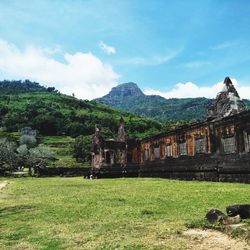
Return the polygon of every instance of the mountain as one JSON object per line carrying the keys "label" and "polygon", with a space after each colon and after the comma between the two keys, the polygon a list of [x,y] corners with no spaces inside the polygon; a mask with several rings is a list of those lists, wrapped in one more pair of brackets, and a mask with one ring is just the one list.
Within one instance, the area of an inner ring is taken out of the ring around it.
{"label": "mountain", "polygon": [[102,103],[104,103],[110,106],[115,107],[120,107],[127,99],[131,97],[136,98],[140,98],[145,96],[143,92],[141,90],[137,85],[136,83],[130,82],[129,83],[125,83],[112,88],[110,92],[106,95],[101,98],[100,98],[93,100]]}
{"label": "mountain", "polygon": [[[124,118],[128,134],[132,137],[141,137],[159,132],[162,128],[161,124],[155,121],[125,112],[116,110],[106,105],[90,101],[80,100],[71,96],[64,95],[56,91],[54,87],[43,87],[38,83],[27,81],[0,81],[0,131],[14,132],[28,126],[38,130],[43,135],[67,135],[75,137],[81,135],[90,135],[94,133],[95,124],[98,124],[102,129],[102,133],[108,137],[115,137],[121,116]],[[132,91],[132,95],[137,94]]]}
{"label": "mountain", "polygon": [[[200,98],[174,98],[166,99],[160,96],[156,95],[145,95],[136,84],[137,83],[124,83],[112,88],[110,92],[106,95],[100,98],[93,100],[99,103],[102,103],[121,110],[129,112],[146,117],[149,117],[162,122],[168,121],[170,120],[175,121],[184,120],[188,121],[193,120],[201,120],[207,118],[207,108],[212,104],[213,100],[202,97]],[[244,100],[247,107],[250,107],[250,100]]]}

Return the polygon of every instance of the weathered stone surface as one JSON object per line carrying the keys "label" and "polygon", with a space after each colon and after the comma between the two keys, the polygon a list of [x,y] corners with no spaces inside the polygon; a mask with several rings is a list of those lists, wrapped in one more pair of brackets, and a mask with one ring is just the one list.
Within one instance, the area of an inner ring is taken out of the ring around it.
{"label": "weathered stone surface", "polygon": [[209,119],[192,123],[160,134],[141,139],[127,139],[127,135],[124,126],[124,121],[122,121],[118,130],[118,135],[116,140],[113,139],[98,143],[98,130],[94,139],[94,145],[98,146],[92,150],[92,167],[97,168],[106,168],[104,176],[108,176],[109,167],[111,176],[111,168],[116,165],[123,171],[123,167],[133,166],[138,165],[138,176],[143,177],[158,177],[175,179],[216,181],[239,182],[250,183],[250,110],[243,111],[245,107],[241,100],[230,79],[227,77],[224,82],[224,89],[219,95],[213,106],[210,110],[212,115]]}
{"label": "weathered stone surface", "polygon": [[233,216],[240,215],[241,218],[244,219],[250,218],[250,204],[237,204],[235,205],[231,205],[226,207],[227,214],[230,216]]}
{"label": "weathered stone surface", "polygon": [[208,222],[213,224],[214,223],[219,222],[225,218],[226,216],[223,212],[217,209],[210,209],[212,210],[208,211],[205,217],[208,221]]}
{"label": "weathered stone surface", "polygon": [[122,142],[126,142],[128,138],[127,134],[125,130],[125,125],[124,120],[121,116],[120,122],[119,129],[118,127],[118,132],[117,141]]}
{"label": "weathered stone surface", "polygon": [[241,222],[241,217],[238,215],[237,215],[233,217],[226,216],[222,218],[221,222],[225,225],[237,224]]}
{"label": "weathered stone surface", "polygon": [[101,141],[102,143],[102,138],[100,134],[100,130],[97,126],[96,124],[95,129],[95,133],[92,140],[92,152],[96,154],[97,153],[99,152]]}
{"label": "weathered stone surface", "polygon": [[239,215],[233,216],[235,217],[230,217],[226,215],[221,211],[217,209],[210,209],[212,210],[208,211],[205,217],[208,221],[208,222],[212,224],[218,222],[223,223],[221,224],[227,225],[236,224],[241,222],[241,217]]}
{"label": "weathered stone surface", "polygon": [[216,99],[209,109],[208,110],[208,116],[212,118],[220,118],[232,115],[243,111],[246,110],[245,104],[244,103],[240,98],[238,93],[233,85],[233,84],[229,77],[226,77],[224,81],[224,86],[222,91],[217,95]]}
{"label": "weathered stone surface", "polygon": [[100,129],[99,129],[96,124],[95,129],[95,133],[92,140],[92,167],[95,167],[100,168],[102,164],[103,159],[102,154],[101,145],[103,141],[103,140],[100,133]]}
{"label": "weathered stone surface", "polygon": [[[96,126],[95,131],[95,135],[93,136],[92,145],[92,163],[91,165],[93,169],[95,168],[99,169],[107,166],[111,166],[119,164],[123,167],[126,166],[127,162],[129,161],[129,157],[127,156],[132,152],[127,152],[128,147],[131,150],[131,140],[128,140],[128,138],[127,134],[125,130],[125,126],[123,118],[121,118],[120,125],[118,131],[117,140],[113,139],[103,140],[103,139],[100,133],[100,129]],[[133,146],[132,150],[134,150]]]}

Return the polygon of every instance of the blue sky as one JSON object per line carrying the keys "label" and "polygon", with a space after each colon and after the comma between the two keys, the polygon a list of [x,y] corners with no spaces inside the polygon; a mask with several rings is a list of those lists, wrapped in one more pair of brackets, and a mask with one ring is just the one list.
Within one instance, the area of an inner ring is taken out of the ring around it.
{"label": "blue sky", "polygon": [[214,97],[221,86],[221,81],[228,75],[233,78],[243,98],[250,98],[250,1],[242,0],[237,1],[231,0],[220,1],[204,0],[169,1],[165,0],[73,0],[10,1],[0,0],[0,79],[24,79],[29,78],[48,85],[54,85],[63,92],[70,94],[74,92],[78,97],[90,99],[107,93],[109,89],[119,83],[131,81],[135,82],[148,94],[159,94],[166,97],[188,97],[201,96]]}

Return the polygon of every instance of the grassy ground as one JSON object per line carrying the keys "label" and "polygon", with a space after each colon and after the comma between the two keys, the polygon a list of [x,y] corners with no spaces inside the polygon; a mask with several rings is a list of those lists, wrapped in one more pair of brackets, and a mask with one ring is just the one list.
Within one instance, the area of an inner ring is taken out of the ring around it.
{"label": "grassy ground", "polygon": [[246,184],[239,184],[177,181],[157,179],[121,179],[87,180],[80,178],[25,178],[21,179],[0,179],[11,182],[6,188],[0,191],[0,249],[139,249],[186,249],[187,238],[181,233],[185,228],[185,224],[193,220],[201,219],[209,209],[215,207],[224,211],[227,205],[237,203],[249,203],[250,195],[250,186]]}

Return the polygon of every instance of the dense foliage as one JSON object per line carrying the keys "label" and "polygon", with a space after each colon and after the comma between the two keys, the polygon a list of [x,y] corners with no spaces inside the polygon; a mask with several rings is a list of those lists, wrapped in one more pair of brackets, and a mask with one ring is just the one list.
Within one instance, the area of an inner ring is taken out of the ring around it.
{"label": "dense foliage", "polygon": [[73,145],[73,155],[76,159],[77,161],[82,162],[90,162],[91,160],[91,156],[90,151],[91,153],[91,148],[92,136],[80,136],[78,137],[77,137],[74,144]]}
{"label": "dense foliage", "polygon": [[[115,136],[121,115],[123,116],[127,125],[127,129],[131,137],[139,136],[140,137],[161,131],[161,124],[151,120],[127,113],[115,110],[105,105],[83,100],[79,100],[73,97],[61,94],[55,91],[54,88],[46,88],[28,81],[23,83],[18,81],[12,82],[5,81],[0,83],[0,86],[5,86],[6,89],[0,87],[0,128],[10,132],[19,130],[24,127],[28,126],[39,131],[43,135],[69,135],[75,137],[82,135],[89,135],[93,134],[95,124],[98,124],[109,132],[110,135]],[[13,84],[13,88],[9,87]]]}
{"label": "dense foliage", "polygon": [[20,81],[22,80],[17,81],[13,81],[5,80],[4,81],[0,81],[0,92],[1,94],[5,93],[6,94],[16,93],[33,92],[43,91],[54,92],[59,92],[53,87],[49,87],[41,86],[39,83],[30,81],[31,80]]}
{"label": "dense foliage", "polygon": [[37,144],[36,131],[28,127],[26,127],[20,131],[20,138],[18,139],[2,137],[0,140],[0,172],[6,171],[9,172],[22,169],[23,167],[27,167],[29,170],[30,175],[33,169],[36,173],[37,168],[46,167],[50,162],[56,160],[53,156],[53,152],[51,148],[45,145],[41,144]]}

